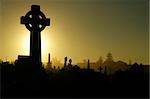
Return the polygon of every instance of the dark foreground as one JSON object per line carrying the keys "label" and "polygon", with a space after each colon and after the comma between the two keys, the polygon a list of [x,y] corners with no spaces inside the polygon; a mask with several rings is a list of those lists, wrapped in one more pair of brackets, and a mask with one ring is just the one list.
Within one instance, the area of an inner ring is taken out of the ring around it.
{"label": "dark foreground", "polygon": [[70,70],[68,70],[62,69],[54,73],[49,71],[47,74],[44,70],[36,71],[29,71],[23,70],[19,72],[19,73],[15,71],[15,67],[10,64],[5,66],[1,65],[2,76],[1,80],[2,82],[2,86],[1,84],[2,90],[2,97],[8,98],[9,97],[14,98],[19,97],[31,97],[37,98],[40,97],[42,98],[47,97],[45,98],[52,97],[78,97],[83,98],[81,97],[88,98],[98,97],[101,98],[112,98],[110,97],[117,98],[149,98],[149,74],[144,72],[142,69],[132,68],[126,71],[118,71],[113,75],[109,75],[102,73],[98,72],[94,72],[94,71],[90,69],[86,69],[74,68]]}

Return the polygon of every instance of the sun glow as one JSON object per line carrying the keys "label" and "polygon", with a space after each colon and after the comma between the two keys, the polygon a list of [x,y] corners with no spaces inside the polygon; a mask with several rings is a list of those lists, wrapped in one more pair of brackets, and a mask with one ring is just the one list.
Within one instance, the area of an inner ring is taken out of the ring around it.
{"label": "sun glow", "polygon": [[[42,58],[42,62],[47,62],[48,57],[48,53],[50,53],[53,45],[52,46],[52,41],[49,40],[51,40],[48,35],[50,35],[48,33],[50,32],[48,32],[44,30],[44,31],[41,32],[41,50]],[[23,35],[20,35],[23,37],[19,37],[22,39],[19,41],[23,41],[19,43],[21,44],[19,44],[21,48],[20,53],[20,55],[29,55],[30,51],[30,35],[28,32],[27,34],[25,30],[23,33]]]}
{"label": "sun glow", "polygon": [[41,33],[41,43],[42,57],[42,62],[47,62],[48,57],[47,59],[48,56],[48,52],[49,54],[51,52],[52,42],[50,40],[49,35],[48,37],[48,32],[44,31]]}

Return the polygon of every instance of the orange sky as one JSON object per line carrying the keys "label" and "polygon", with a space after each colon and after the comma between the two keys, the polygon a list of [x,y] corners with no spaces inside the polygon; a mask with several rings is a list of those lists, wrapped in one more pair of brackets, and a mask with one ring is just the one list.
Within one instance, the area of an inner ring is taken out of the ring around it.
{"label": "orange sky", "polygon": [[148,0],[27,0],[1,0],[0,11],[0,31],[0,59],[7,60],[15,60],[17,57],[17,55],[29,55],[29,39],[30,33],[25,27],[25,26],[20,24],[20,17],[25,15],[30,9],[32,4],[37,4],[41,6],[41,9],[47,17],[51,19],[51,25],[45,28],[45,30],[41,32],[42,38],[42,60],[47,62],[48,53],[50,52],[52,57],[55,57],[62,62],[65,56],[68,56],[68,58],[72,58],[73,63],[81,62],[85,59],[89,59],[92,61],[97,61],[100,55],[105,59],[108,52],[111,52],[113,55],[115,60],[122,60],[126,62],[130,61],[147,64],[149,63],[149,43],[148,10]]}

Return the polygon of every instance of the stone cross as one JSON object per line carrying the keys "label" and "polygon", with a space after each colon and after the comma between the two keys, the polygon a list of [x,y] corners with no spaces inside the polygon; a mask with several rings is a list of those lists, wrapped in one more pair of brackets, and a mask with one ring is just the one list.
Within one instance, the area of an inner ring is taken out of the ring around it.
{"label": "stone cross", "polygon": [[44,14],[40,11],[40,6],[36,5],[32,5],[31,7],[31,11],[29,11],[26,15],[21,17],[21,24],[24,24],[26,27],[30,32],[30,56],[32,59],[32,60],[36,65],[41,64],[41,36],[40,32],[43,30],[44,30],[45,27],[50,25],[50,19],[46,18]]}

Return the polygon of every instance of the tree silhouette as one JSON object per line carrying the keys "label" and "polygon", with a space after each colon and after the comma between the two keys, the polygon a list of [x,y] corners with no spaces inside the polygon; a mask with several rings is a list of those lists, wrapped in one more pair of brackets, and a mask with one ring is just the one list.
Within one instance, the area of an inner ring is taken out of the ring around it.
{"label": "tree silhouette", "polygon": [[113,61],[113,58],[111,53],[109,53],[108,52],[106,61]]}

